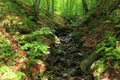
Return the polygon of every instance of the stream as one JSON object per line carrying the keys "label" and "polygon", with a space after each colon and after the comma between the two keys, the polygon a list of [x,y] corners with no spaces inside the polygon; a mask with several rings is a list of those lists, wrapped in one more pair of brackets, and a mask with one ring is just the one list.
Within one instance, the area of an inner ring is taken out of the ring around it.
{"label": "stream", "polygon": [[[68,30],[63,30],[65,31],[56,31],[56,34],[60,41],[60,43],[57,43],[52,46],[51,51],[51,55],[50,53],[49,57],[47,61],[48,65],[48,72],[49,70],[52,74],[52,78],[49,80],[88,80],[89,75],[85,76],[87,75],[83,75],[83,74],[79,66],[80,66],[80,61],[84,59],[85,52],[89,49],[85,48],[82,47],[83,43],[79,42],[78,41],[74,39],[72,31]],[[89,79],[92,80],[94,79]]]}

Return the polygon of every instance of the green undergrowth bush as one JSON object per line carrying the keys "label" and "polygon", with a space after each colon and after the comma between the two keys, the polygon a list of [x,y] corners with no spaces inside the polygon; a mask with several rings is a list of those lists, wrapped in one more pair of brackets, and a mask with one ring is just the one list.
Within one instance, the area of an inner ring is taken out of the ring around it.
{"label": "green undergrowth bush", "polygon": [[18,72],[13,72],[11,68],[8,66],[1,66],[0,69],[0,80],[25,80],[26,76],[24,73],[17,71]]}
{"label": "green undergrowth bush", "polygon": [[33,32],[37,27],[37,25],[32,21],[31,21],[33,17],[34,16],[31,16],[27,17],[25,16],[21,19],[23,20],[21,20],[16,23],[17,27],[16,25],[16,31],[21,32],[19,33],[27,34]]}
{"label": "green undergrowth bush", "polygon": [[53,31],[50,29],[46,27],[47,28],[43,27],[45,28],[41,28],[40,30],[37,30],[29,34],[25,35],[23,35],[23,36],[16,39],[16,41],[18,41],[21,45],[21,49],[26,50],[28,55],[31,59],[33,59],[37,57],[39,57],[39,58],[48,54],[49,54],[49,50],[48,49],[50,48],[49,45],[46,44],[43,39],[46,38],[48,38],[48,36],[52,36],[53,35]]}
{"label": "green undergrowth bush", "polygon": [[7,18],[9,20],[4,20],[4,26],[3,26],[6,30],[6,31],[10,33],[8,34],[13,34],[20,33],[27,34],[32,32],[37,28],[38,28],[36,24],[35,23],[31,21],[32,17],[33,16],[27,17],[25,16],[21,19],[17,19],[20,17],[15,15],[14,15],[11,15],[7,16]]}
{"label": "green undergrowth bush", "polygon": [[14,64],[14,60],[13,62],[14,58],[15,57],[17,56],[17,53],[11,49],[11,45],[9,40],[7,38],[6,39],[4,35],[0,35],[0,65],[5,64],[10,65]]}
{"label": "green undergrowth bush", "polygon": [[25,43],[25,45],[21,46],[22,49],[27,51],[28,54],[32,59],[39,56],[40,57],[45,55],[49,53],[47,52],[49,47],[49,46],[43,43],[44,42],[37,41],[36,41],[29,43]]}
{"label": "green undergrowth bush", "polygon": [[98,78],[108,67],[119,67],[120,65],[119,61],[120,59],[120,44],[119,46],[118,42],[115,37],[108,37],[108,38],[97,46],[96,54],[99,54],[103,57],[101,59],[96,62],[92,65],[92,68],[96,68],[96,73],[94,73],[94,76]]}

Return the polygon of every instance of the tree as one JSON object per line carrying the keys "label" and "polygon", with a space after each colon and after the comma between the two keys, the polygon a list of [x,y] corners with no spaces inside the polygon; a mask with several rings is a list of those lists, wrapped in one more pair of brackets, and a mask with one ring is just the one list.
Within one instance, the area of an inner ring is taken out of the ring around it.
{"label": "tree", "polygon": [[54,16],[54,0],[52,0],[52,19]]}
{"label": "tree", "polygon": [[66,5],[66,17],[68,17],[68,9],[69,5],[67,4],[69,4],[69,0],[67,0]]}
{"label": "tree", "polygon": [[83,10],[84,13],[87,13],[88,11],[88,7],[86,1],[87,0],[82,0]]}
{"label": "tree", "polygon": [[34,20],[36,23],[38,19],[39,9],[40,4],[41,0],[35,0],[33,5],[34,13]]}
{"label": "tree", "polygon": [[47,7],[47,12],[46,13],[48,17],[49,15],[49,11],[50,7],[49,0],[46,1]]}

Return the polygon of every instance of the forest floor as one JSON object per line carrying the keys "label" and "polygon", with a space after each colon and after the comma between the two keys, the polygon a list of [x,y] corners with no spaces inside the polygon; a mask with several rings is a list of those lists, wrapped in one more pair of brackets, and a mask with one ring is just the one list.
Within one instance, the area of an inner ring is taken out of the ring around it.
{"label": "forest floor", "polygon": [[[55,30],[56,28],[55,34],[60,41],[58,42],[60,43],[54,43],[54,45],[51,45],[50,52],[50,54],[46,57],[44,57],[48,59],[43,60],[43,61],[48,64],[46,65],[41,61],[42,62],[37,61],[36,63],[32,64],[31,59],[30,61],[28,57],[26,51],[21,49],[20,46],[21,46],[17,41],[16,43],[16,38],[20,36],[12,27],[13,30],[8,30],[5,28],[5,22],[8,22],[8,25],[12,26],[18,23],[15,23],[23,19],[22,16],[19,15],[15,13],[12,13],[5,11],[5,14],[0,14],[1,21],[0,22],[0,36],[4,36],[5,40],[12,45],[10,47],[15,53],[19,53],[20,54],[19,58],[18,56],[13,58],[13,62],[14,60],[15,64],[11,65],[12,69],[12,71],[21,71],[25,73],[28,77],[24,80],[34,80],[29,78],[32,77],[30,76],[35,77],[37,76],[37,72],[40,71],[43,73],[38,75],[43,77],[47,76],[50,78],[48,79],[43,79],[43,80],[94,80],[92,73],[87,75],[83,74],[80,68],[80,61],[82,61],[85,57],[85,55],[89,55],[89,53],[93,51],[96,44],[97,44],[95,39],[94,41],[95,34],[90,35],[90,36],[86,34],[86,35],[79,37],[80,38],[81,38],[85,41],[80,42],[74,35],[73,29],[66,29],[58,27],[59,28],[55,27]],[[109,67],[100,78],[99,80],[120,80],[120,69],[118,68]],[[105,25],[101,27],[104,29],[99,28],[97,29],[96,29],[95,33],[99,33],[101,29],[101,31],[106,28],[112,32],[113,32],[113,30],[112,28],[108,28],[108,25]],[[9,60],[5,60],[3,65],[9,66]],[[61,19],[60,24],[65,24],[63,20],[64,20],[63,18],[59,17],[57,18]],[[27,68],[27,63],[30,63],[31,69]],[[87,41],[89,40],[90,42],[91,38],[93,42],[92,44]],[[102,31],[99,36],[104,35]],[[29,74],[29,70],[33,71],[31,73],[33,74]],[[11,19],[14,18],[14,22],[11,22]],[[68,24],[64,26],[70,26],[71,24],[68,25]],[[42,24],[36,24],[39,26]],[[42,80],[42,79],[36,79],[37,80]],[[23,34],[19,34],[21,35],[25,35]],[[4,60],[3,58],[0,60]],[[47,23],[50,24],[51,22]],[[105,38],[103,37],[102,37],[103,39]],[[1,5],[4,6],[6,5]],[[8,33],[11,32],[13,33]],[[98,38],[97,41],[99,40]],[[1,78],[1,73],[0,76]],[[60,26],[62,25],[58,25]],[[112,26],[111,24],[110,26]],[[92,31],[91,29],[90,31]],[[1,50],[1,46],[0,48]],[[4,12],[4,9],[3,10]],[[88,39],[85,39],[86,38]]]}

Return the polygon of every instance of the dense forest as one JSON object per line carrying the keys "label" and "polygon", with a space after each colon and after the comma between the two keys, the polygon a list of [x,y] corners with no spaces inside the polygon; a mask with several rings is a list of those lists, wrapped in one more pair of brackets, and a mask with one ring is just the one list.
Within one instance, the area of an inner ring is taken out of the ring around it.
{"label": "dense forest", "polygon": [[120,22],[120,0],[0,0],[0,80],[120,80]]}

